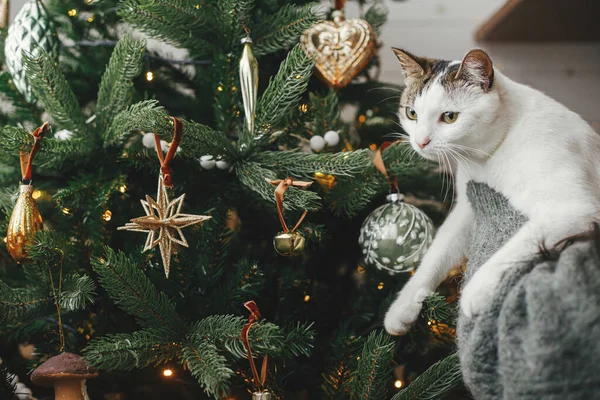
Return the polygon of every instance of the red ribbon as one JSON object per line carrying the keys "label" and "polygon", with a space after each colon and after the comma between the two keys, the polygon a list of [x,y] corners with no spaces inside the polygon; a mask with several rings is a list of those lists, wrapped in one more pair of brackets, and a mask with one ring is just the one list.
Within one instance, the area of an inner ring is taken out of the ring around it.
{"label": "red ribbon", "polygon": [[182,121],[175,117],[169,117],[173,120],[174,130],[173,138],[166,156],[166,158],[163,154],[160,142],[160,137],[156,134],[154,134],[156,152],[161,165],[161,173],[163,176],[163,182],[166,187],[172,187],[172,170],[169,166],[169,164],[176,152],[181,140],[183,133],[183,125]]}
{"label": "red ribbon", "polygon": [[251,328],[261,317],[258,307],[254,301],[249,301],[243,304],[250,312],[248,323],[242,328],[241,335],[242,341],[247,352],[248,358],[254,379],[255,383],[257,384],[258,390],[262,390],[267,378],[268,355],[264,356],[261,368],[261,374],[259,375],[252,353],[249,338],[249,332]]}
{"label": "red ribbon", "polygon": [[374,157],[373,162],[376,168],[379,172],[383,174],[388,181],[391,189],[393,188],[396,192],[399,192],[399,187],[398,182],[396,177],[390,177],[388,173],[382,156],[382,152],[387,148],[393,144],[400,141],[393,142],[385,141],[376,152]]}
{"label": "red ribbon", "polygon": [[34,143],[30,152],[28,153],[21,151],[20,154],[20,163],[22,175],[22,180],[27,181],[32,179],[32,170],[33,166],[32,161],[34,157],[40,149],[40,141],[45,135],[49,128],[49,123],[45,122],[42,126],[35,129],[31,134],[34,139]]}
{"label": "red ribbon", "polygon": [[[277,186],[275,190],[275,198],[278,211],[279,218],[283,229],[286,233],[290,232],[290,231],[285,221],[283,214],[283,205],[284,195],[288,188],[291,186],[299,188],[306,188],[310,186],[312,182],[299,181],[295,181],[289,177],[282,180],[272,180],[266,179],[271,185]],[[291,232],[295,232],[298,228],[303,220],[306,216],[308,211],[306,209],[294,227]]]}

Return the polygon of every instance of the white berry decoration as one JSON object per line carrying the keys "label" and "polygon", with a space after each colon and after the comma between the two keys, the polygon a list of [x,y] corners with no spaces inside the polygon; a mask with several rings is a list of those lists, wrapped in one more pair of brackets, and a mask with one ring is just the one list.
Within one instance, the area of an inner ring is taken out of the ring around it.
{"label": "white berry decoration", "polygon": [[310,142],[311,149],[314,151],[321,151],[325,146],[325,140],[322,136],[316,135],[315,135],[311,137]]}
{"label": "white berry decoration", "polygon": [[200,164],[202,168],[206,170],[210,170],[214,168],[216,164],[216,162],[213,156],[211,155],[206,155],[201,157],[200,158]]}
{"label": "white berry decoration", "polygon": [[230,164],[226,161],[222,159],[218,159],[216,162],[216,167],[221,170],[227,170],[230,168]]}
{"label": "white berry decoration", "polygon": [[326,132],[324,136],[324,139],[328,146],[332,147],[338,145],[340,141],[340,137],[338,132],[336,131],[331,130],[331,131]]}
{"label": "white berry decoration", "polygon": [[155,147],[155,143],[154,134],[150,133],[145,133],[147,134],[143,134],[142,138],[142,142],[143,146],[150,149],[154,149]]}

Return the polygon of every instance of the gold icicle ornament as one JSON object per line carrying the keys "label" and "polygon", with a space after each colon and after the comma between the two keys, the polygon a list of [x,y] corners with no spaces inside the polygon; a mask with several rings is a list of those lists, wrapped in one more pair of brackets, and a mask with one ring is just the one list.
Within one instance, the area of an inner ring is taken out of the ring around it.
{"label": "gold icicle ornament", "polygon": [[42,218],[32,197],[33,189],[33,185],[21,184],[18,197],[9,222],[6,239],[7,250],[16,262],[20,264],[30,261],[27,257],[25,246],[28,241],[39,231],[43,229],[43,223]]}
{"label": "gold icicle ornament", "polygon": [[255,126],[255,116],[257,104],[258,84],[259,79],[258,70],[258,63],[252,51],[252,41],[248,36],[242,40],[244,46],[239,66],[239,75],[244,108],[245,116],[245,126],[249,137],[253,137]]}
{"label": "gold icicle ornament", "polygon": [[[32,239],[37,232],[43,229],[43,222],[32,195],[34,190],[32,185],[21,183],[17,200],[12,212],[7,231],[6,240],[7,250],[16,262],[20,264],[29,262],[25,249],[27,242]],[[40,142],[49,128],[49,124],[46,122],[31,133],[34,141],[31,151],[28,153],[21,150],[20,159],[22,182],[31,182],[33,169],[32,160],[40,148]]]}

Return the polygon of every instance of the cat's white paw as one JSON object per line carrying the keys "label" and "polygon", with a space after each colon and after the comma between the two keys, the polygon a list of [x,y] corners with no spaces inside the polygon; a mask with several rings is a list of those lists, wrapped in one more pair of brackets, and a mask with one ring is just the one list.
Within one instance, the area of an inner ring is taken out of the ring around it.
{"label": "cat's white paw", "polygon": [[480,314],[490,306],[494,297],[497,288],[500,282],[501,273],[497,272],[499,268],[487,268],[485,264],[475,273],[471,279],[463,289],[460,298],[460,307],[462,312],[469,318]]}
{"label": "cat's white paw", "polygon": [[402,335],[406,334],[419,315],[422,307],[422,303],[425,298],[433,292],[433,291],[422,288],[417,289],[405,288],[409,290],[403,290],[391,306],[385,316],[384,325],[387,332],[393,335]]}

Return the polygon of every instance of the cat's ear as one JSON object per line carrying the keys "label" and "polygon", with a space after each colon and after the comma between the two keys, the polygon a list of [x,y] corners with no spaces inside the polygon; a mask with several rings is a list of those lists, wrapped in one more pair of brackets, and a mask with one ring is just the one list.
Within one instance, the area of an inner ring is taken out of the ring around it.
{"label": "cat's ear", "polygon": [[419,77],[425,74],[426,65],[426,61],[404,50],[396,48],[391,48],[397,57],[401,65],[406,77]]}
{"label": "cat's ear", "polygon": [[494,72],[492,60],[486,52],[480,49],[473,49],[464,58],[456,75],[456,79],[461,78],[473,81],[481,85],[484,91],[488,92],[492,88],[494,79]]}

